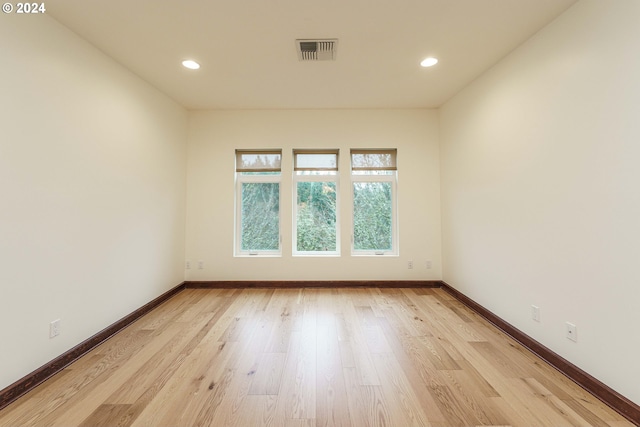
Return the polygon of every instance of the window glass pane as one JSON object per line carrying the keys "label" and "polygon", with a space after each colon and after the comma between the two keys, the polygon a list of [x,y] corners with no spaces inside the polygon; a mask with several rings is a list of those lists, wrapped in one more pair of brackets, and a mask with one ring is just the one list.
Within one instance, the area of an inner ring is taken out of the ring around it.
{"label": "window glass pane", "polygon": [[336,251],[336,182],[297,182],[297,235],[296,250],[300,252],[307,251],[323,252],[328,251]]}
{"label": "window glass pane", "polygon": [[354,208],[354,234],[354,250],[388,251],[392,249],[392,184],[388,182],[355,182],[353,186]]}
{"label": "window glass pane", "polygon": [[258,172],[240,172],[241,175],[250,176],[269,175],[276,176],[281,174],[282,173],[278,171],[274,172],[264,171],[260,171]]}
{"label": "window glass pane", "polygon": [[241,229],[241,250],[246,251],[279,251],[279,183],[242,183]]}
{"label": "window glass pane", "polygon": [[397,172],[394,170],[354,170],[353,172],[352,170],[352,175],[376,175],[380,176],[383,175],[390,176],[388,175],[393,175]]}
{"label": "window glass pane", "polygon": [[322,175],[329,176],[333,176],[337,175],[337,171],[317,170],[298,170],[297,172],[296,170],[296,175],[301,176],[317,176]]}

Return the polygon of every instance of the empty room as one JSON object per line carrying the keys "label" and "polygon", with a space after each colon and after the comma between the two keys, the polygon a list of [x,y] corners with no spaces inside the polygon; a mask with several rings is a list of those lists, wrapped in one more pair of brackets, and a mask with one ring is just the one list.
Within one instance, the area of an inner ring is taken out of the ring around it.
{"label": "empty room", "polygon": [[48,426],[435,426],[640,426],[640,269],[640,27],[639,0],[329,0],[326,4],[304,0],[227,1],[215,0],[54,0],[34,3],[4,2],[0,25],[0,427]]}

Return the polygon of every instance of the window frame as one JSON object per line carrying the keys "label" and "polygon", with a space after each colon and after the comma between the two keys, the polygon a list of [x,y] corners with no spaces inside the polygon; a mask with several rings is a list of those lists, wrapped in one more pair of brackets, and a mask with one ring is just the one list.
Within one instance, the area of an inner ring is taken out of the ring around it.
{"label": "window frame", "polygon": [[[236,150],[235,185],[235,206],[234,257],[282,257],[282,172],[281,168],[282,158],[282,149],[266,149],[264,150]],[[242,250],[242,186],[246,183],[278,183],[278,250]],[[280,165],[276,168],[244,168],[240,166],[242,155],[276,155],[280,155]],[[271,172],[274,174],[262,175],[244,174],[247,172]]]}
{"label": "window frame", "polygon": [[[372,256],[395,257],[399,256],[398,215],[398,196],[397,189],[398,185],[397,158],[397,149],[351,149],[350,153],[351,177],[351,219],[352,223],[351,236],[351,255],[356,257],[365,256]],[[355,206],[355,184],[360,182],[369,183],[376,182],[391,183],[391,250],[364,250],[355,248],[355,217],[356,213]],[[393,157],[391,165],[376,167],[354,167],[353,154],[389,154]],[[387,172],[383,174],[367,173],[367,172]]]}
{"label": "window frame", "polygon": [[[294,165],[292,179],[292,245],[292,256],[297,257],[338,257],[341,255],[340,230],[340,191],[339,158],[339,149],[293,149],[293,161]],[[297,248],[298,226],[298,182],[331,182],[335,184],[336,203],[335,210],[335,228],[336,246],[334,251],[299,251]],[[326,154],[331,154],[336,156],[335,167],[301,167],[298,165],[297,154],[310,155],[317,154],[321,155]],[[307,175],[297,173],[304,171],[314,172],[316,173]]]}

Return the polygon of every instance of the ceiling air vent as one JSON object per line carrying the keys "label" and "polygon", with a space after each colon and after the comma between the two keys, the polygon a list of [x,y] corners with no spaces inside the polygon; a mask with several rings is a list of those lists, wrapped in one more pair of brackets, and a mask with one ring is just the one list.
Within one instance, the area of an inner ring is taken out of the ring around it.
{"label": "ceiling air vent", "polygon": [[318,39],[314,40],[306,39],[297,39],[296,43],[299,61],[314,61],[335,60],[338,40],[336,39]]}

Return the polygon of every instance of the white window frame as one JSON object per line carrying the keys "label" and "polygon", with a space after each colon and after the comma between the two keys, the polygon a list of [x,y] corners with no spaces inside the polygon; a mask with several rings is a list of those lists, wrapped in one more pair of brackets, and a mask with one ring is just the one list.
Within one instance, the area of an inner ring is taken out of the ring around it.
{"label": "white window frame", "polygon": [[[292,255],[306,257],[310,256],[315,257],[331,257],[340,256],[340,210],[339,171],[338,167],[339,161],[339,150],[303,150],[297,149],[293,151],[294,166],[292,183],[293,197],[292,204],[293,208],[292,223]],[[335,183],[336,193],[336,249],[333,251],[297,251],[297,232],[298,184],[300,182],[331,182]],[[296,154],[335,154],[336,158],[336,165],[334,169],[312,168],[302,168],[298,167]],[[318,174],[299,174],[302,170],[318,172]]]}
{"label": "white window frame", "polygon": [[[351,256],[399,256],[398,221],[398,217],[397,176],[397,149],[352,149],[350,154],[351,172],[352,217],[351,252]],[[389,182],[391,185],[391,211],[392,216],[391,235],[392,241],[390,250],[369,250],[355,249],[355,184],[359,182]],[[373,168],[369,170],[389,171],[392,173],[384,174],[354,174],[354,170],[352,157],[354,153],[393,153],[394,159],[394,163],[393,167],[385,167],[378,169]]]}
{"label": "white window frame", "polygon": [[[239,170],[239,157],[243,154],[279,154],[282,160],[282,155],[281,150],[236,150],[236,165],[235,180],[236,184],[235,197],[235,228],[234,251],[234,256],[239,257],[278,257],[282,256],[282,175],[281,168],[277,169],[278,174],[268,175],[244,175],[242,170]],[[278,240],[278,250],[242,250],[242,185],[245,183],[279,183]],[[263,171],[276,172],[276,170],[265,170]]]}

